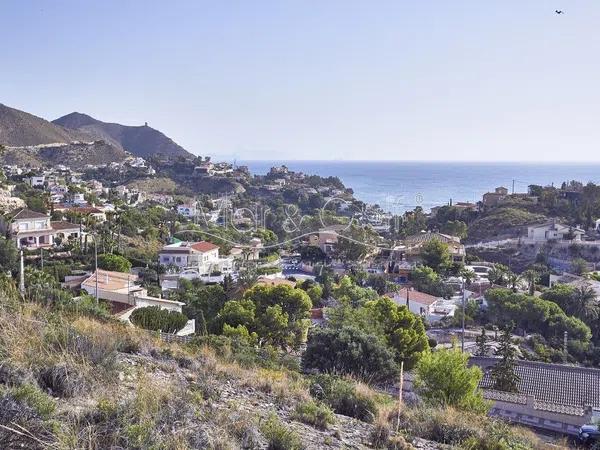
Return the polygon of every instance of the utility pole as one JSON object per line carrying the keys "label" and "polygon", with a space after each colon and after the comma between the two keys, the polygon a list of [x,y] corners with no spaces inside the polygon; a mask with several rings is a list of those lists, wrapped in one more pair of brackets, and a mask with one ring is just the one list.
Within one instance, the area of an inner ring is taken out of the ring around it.
{"label": "utility pole", "polygon": [[[95,297],[96,305],[100,304],[99,303],[98,280],[99,276],[98,269],[98,263],[97,242],[97,237],[94,233],[89,235],[93,237],[94,244],[95,266]],[[87,241],[87,234],[86,236],[86,243]]]}
{"label": "utility pole", "polygon": [[462,321],[461,319],[462,324],[461,345],[461,349],[463,353],[465,349],[465,283],[463,280],[462,289]]}
{"label": "utility pole", "polygon": [[20,277],[19,290],[22,296],[26,295],[25,294],[25,288],[24,267],[24,258],[23,251],[21,248],[20,253]]}
{"label": "utility pole", "polygon": [[515,190],[515,179],[513,179],[512,182],[512,193],[514,196]]}

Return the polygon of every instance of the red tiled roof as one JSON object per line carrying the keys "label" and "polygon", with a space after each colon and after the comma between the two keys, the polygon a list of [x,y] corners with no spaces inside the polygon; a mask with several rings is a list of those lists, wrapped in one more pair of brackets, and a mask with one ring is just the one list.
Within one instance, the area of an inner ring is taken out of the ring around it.
{"label": "red tiled roof", "polygon": [[215,249],[216,249],[220,248],[216,245],[206,241],[202,241],[192,244],[191,247],[195,250],[201,252],[208,252]]}
{"label": "red tiled roof", "polygon": [[51,225],[52,229],[57,230],[71,230],[75,229],[79,230],[80,226],[81,225],[71,223],[67,221],[51,221]]}
{"label": "red tiled roof", "polygon": [[[413,301],[420,304],[427,305],[431,305],[440,299],[436,297],[429,294],[414,290],[408,288],[408,295],[409,301]],[[403,288],[395,294],[388,294],[388,295],[397,299],[402,299],[404,302],[407,297],[407,288]]]}

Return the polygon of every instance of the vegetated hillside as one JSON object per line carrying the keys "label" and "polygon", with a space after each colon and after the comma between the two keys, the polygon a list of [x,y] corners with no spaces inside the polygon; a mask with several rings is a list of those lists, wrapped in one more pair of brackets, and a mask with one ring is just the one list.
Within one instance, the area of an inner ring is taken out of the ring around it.
{"label": "vegetated hillside", "polygon": [[127,126],[116,123],[109,123],[101,121],[82,113],[74,112],[53,121],[54,123],[69,129],[81,131],[112,143],[116,143],[134,155],[145,158],[159,154],[170,157],[192,157],[194,156],[161,132],[148,126]]}
{"label": "vegetated hillside", "polygon": [[[0,446],[3,450],[56,448],[199,449],[265,449],[371,448],[377,425],[332,412],[322,406],[315,411],[306,379],[284,369],[244,368],[227,356],[230,352],[224,346],[219,356],[207,347],[166,344],[144,331],[133,329],[106,318],[101,322],[78,315],[72,311],[68,316],[49,312],[37,304],[23,303],[12,309],[4,302],[0,313]],[[443,447],[417,439],[413,447],[402,440],[400,449],[435,449]],[[366,389],[364,395],[375,396]]]}
{"label": "vegetated hillside", "polygon": [[497,240],[518,237],[527,225],[544,222],[547,218],[542,214],[532,213],[526,210],[509,207],[499,207],[491,210],[470,224],[468,231],[468,241]]}
{"label": "vegetated hillside", "polygon": [[158,177],[156,178],[148,178],[136,180],[128,184],[127,187],[136,189],[140,191],[148,193],[171,194],[176,194],[180,188],[177,183],[173,180],[169,178],[165,177]]}
{"label": "vegetated hillside", "polygon": [[59,125],[53,123],[28,113],[0,104],[0,144],[7,146],[33,146],[42,144],[63,143],[69,143],[73,141],[89,141],[93,140],[89,134],[76,130],[68,130]]}
{"label": "vegetated hillside", "polygon": [[[258,449],[287,450],[316,449],[364,449],[425,450],[446,449],[453,445],[469,448],[543,449],[547,447],[532,434],[481,414],[440,406],[427,406],[406,400],[400,407],[393,396],[352,379],[328,375],[307,375],[300,372],[298,356],[273,348],[248,345],[242,335],[222,336],[199,336],[187,344],[166,343],[150,332],[127,326],[115,320],[89,296],[76,300],[67,295],[51,296],[52,292],[30,291],[37,302],[22,300],[12,279],[2,275],[0,279],[0,446],[3,450],[30,449],[173,449]],[[499,447],[495,444],[501,439],[506,444]]]}
{"label": "vegetated hillside", "polygon": [[130,155],[121,148],[102,141],[95,141],[93,142],[75,142],[59,145],[42,145],[34,147],[21,147],[7,148],[0,158],[1,161],[6,164],[16,164],[21,166],[40,167],[59,164],[63,164],[76,169],[84,167],[87,164],[99,165],[122,161]]}

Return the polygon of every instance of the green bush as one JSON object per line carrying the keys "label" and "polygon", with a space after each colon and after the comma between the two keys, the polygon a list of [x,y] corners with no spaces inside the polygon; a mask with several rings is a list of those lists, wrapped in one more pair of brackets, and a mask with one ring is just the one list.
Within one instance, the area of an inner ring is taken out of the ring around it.
{"label": "green bush", "polygon": [[320,429],[327,429],[328,425],[335,423],[335,415],[329,406],[315,402],[314,399],[297,404],[294,416],[295,419]]}
{"label": "green bush", "polygon": [[176,311],[171,311],[162,309],[158,306],[150,306],[148,307],[140,308],[133,311],[130,317],[131,322],[138,327],[154,331],[161,331],[167,333],[175,333],[182,329],[186,324],[188,320],[185,315]]}
{"label": "green bush", "polygon": [[297,433],[286,426],[281,422],[277,416],[273,413],[269,417],[261,426],[261,431],[268,443],[267,450],[301,450],[303,446]]}
{"label": "green bush", "polygon": [[38,388],[38,387],[31,384],[24,384],[17,387],[12,390],[13,398],[26,404],[36,412],[37,412],[42,419],[49,419],[55,411],[56,407],[55,401],[45,393]]}
{"label": "green bush", "polygon": [[377,405],[374,399],[358,391],[353,383],[332,375],[318,375],[313,378],[310,388],[311,395],[329,405],[336,413],[359,419],[366,422],[372,422],[377,414]]}
{"label": "green bush", "polygon": [[309,335],[307,347],[302,360],[303,368],[308,371],[315,369],[321,372],[345,374],[350,374],[369,381],[384,381],[392,378],[398,373],[398,368],[394,360],[394,353],[389,349],[377,337],[368,334],[354,327],[344,327],[340,329],[330,329],[316,330]]}
{"label": "green bush", "polygon": [[122,272],[126,273],[130,271],[132,266],[130,261],[124,257],[119,255],[111,254],[103,254],[98,256],[98,266],[100,269],[112,271]]}
{"label": "green bush", "polygon": [[258,268],[257,271],[256,271],[258,275],[270,275],[275,274],[281,272],[281,268],[277,267],[261,267],[263,268]]}

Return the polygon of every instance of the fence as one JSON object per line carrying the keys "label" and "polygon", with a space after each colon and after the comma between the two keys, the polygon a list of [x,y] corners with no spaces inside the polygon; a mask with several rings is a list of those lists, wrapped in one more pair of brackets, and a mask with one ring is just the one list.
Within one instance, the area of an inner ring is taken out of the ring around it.
{"label": "fence", "polygon": [[159,338],[164,341],[166,342],[189,343],[193,341],[194,337],[193,335],[181,336],[160,331],[158,332],[157,333]]}

